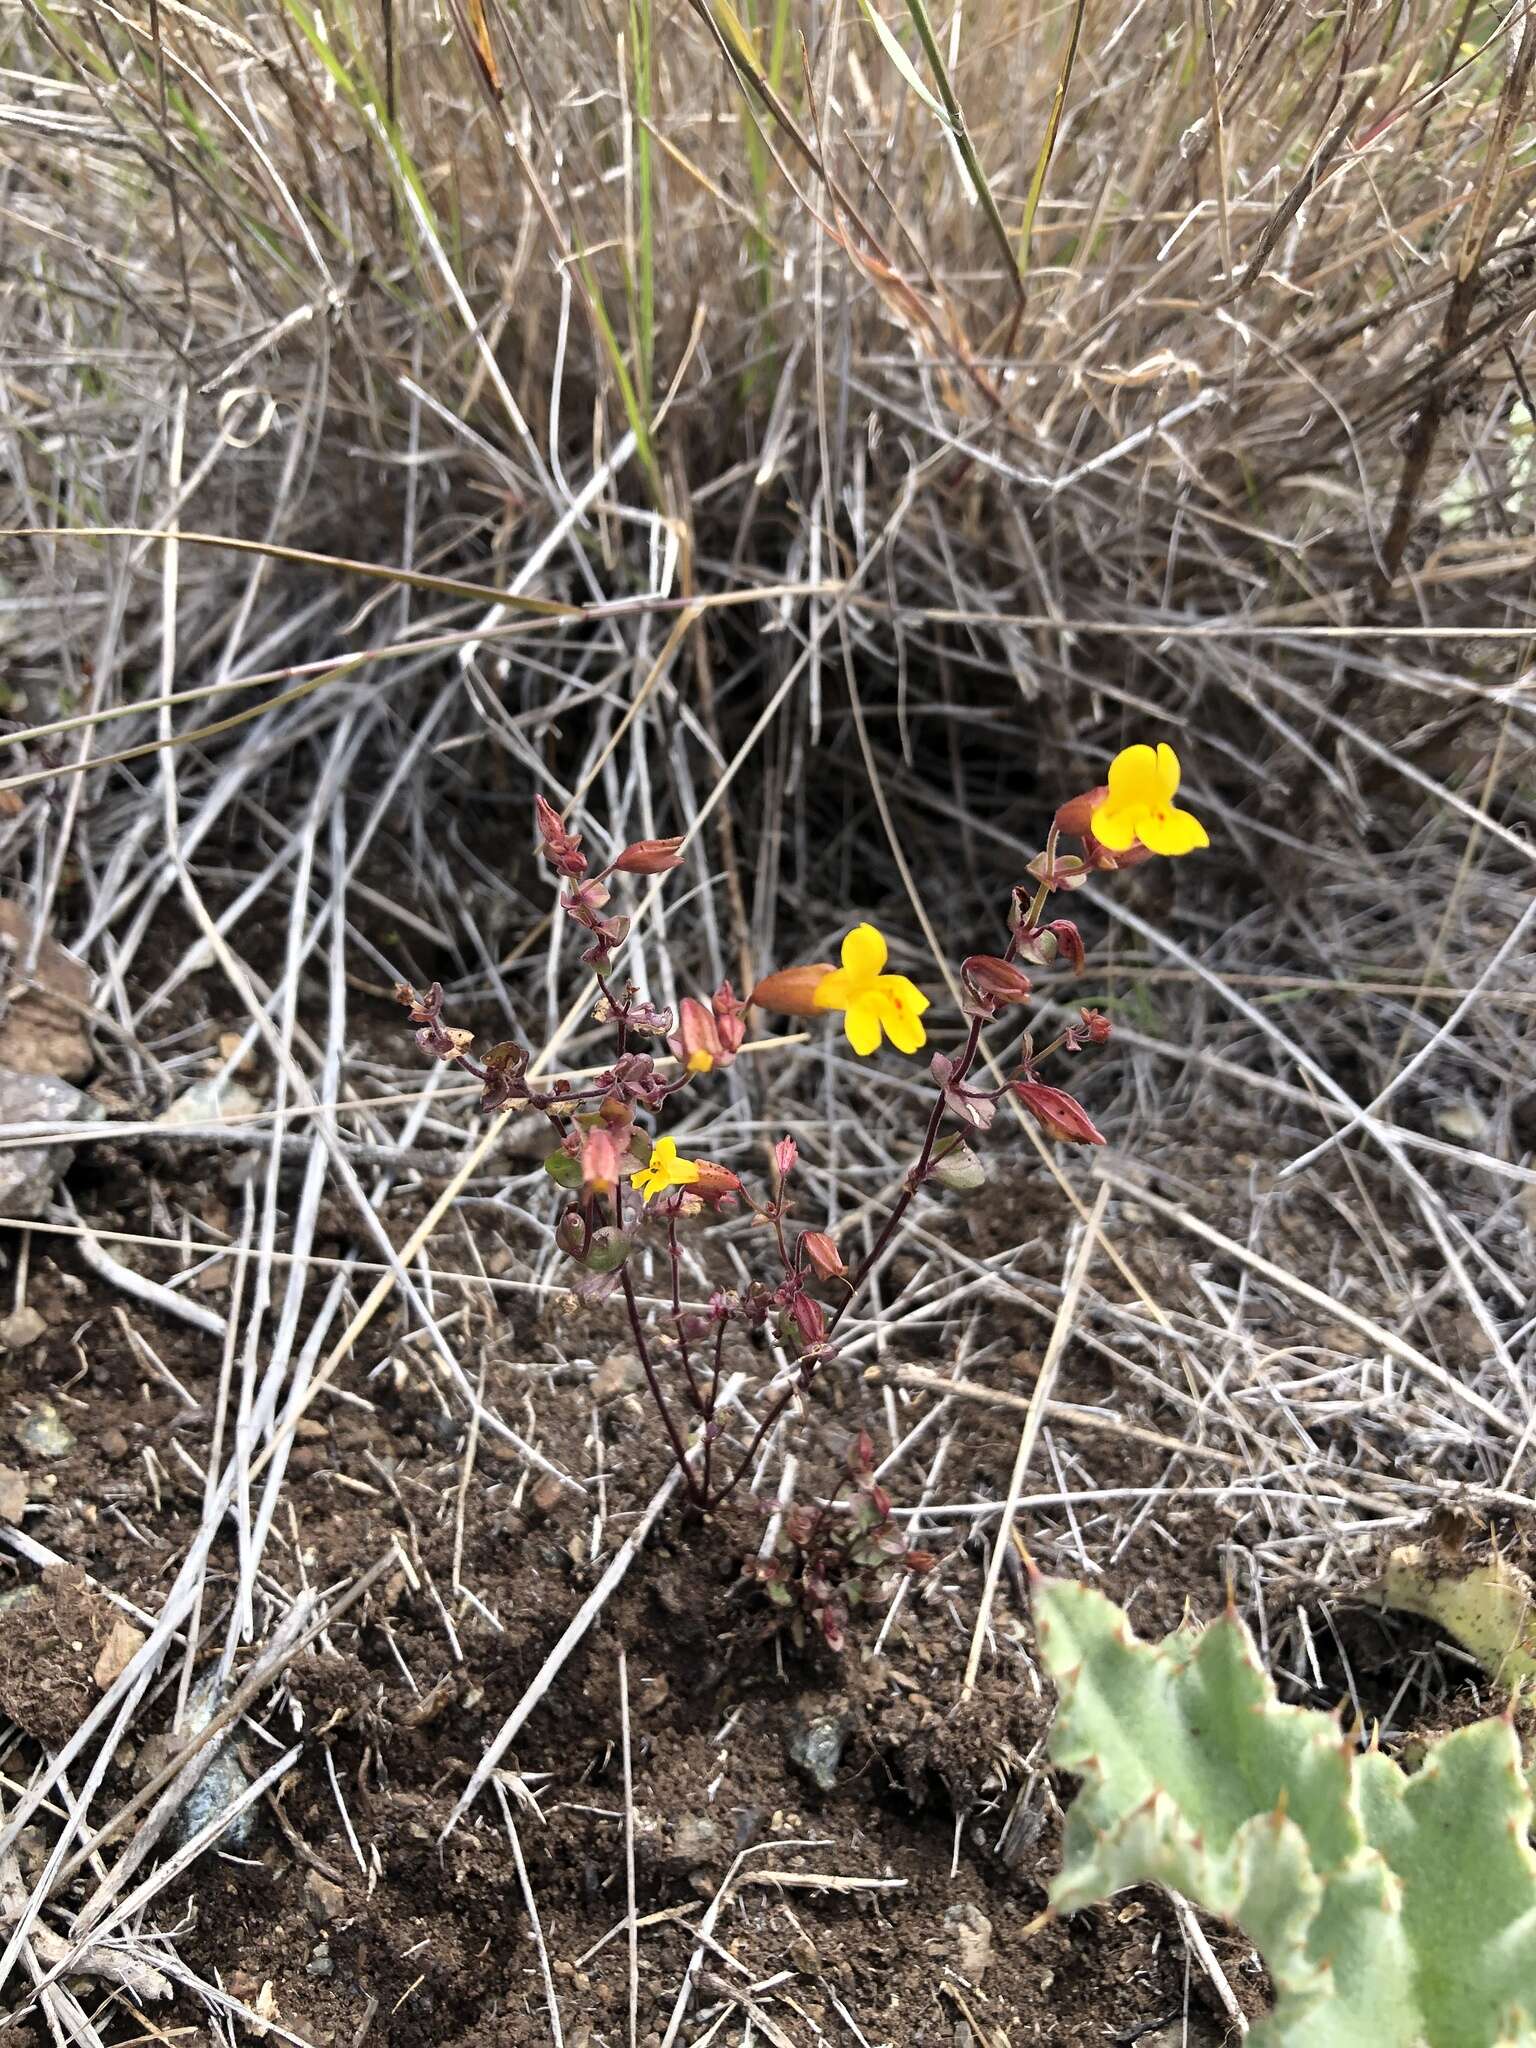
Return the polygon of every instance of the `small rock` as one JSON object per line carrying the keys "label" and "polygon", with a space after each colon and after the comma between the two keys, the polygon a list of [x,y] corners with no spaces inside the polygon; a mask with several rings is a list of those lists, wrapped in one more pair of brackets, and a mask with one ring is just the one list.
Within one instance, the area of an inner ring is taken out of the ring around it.
{"label": "small rock", "polygon": [[98,1442],[98,1448],[102,1456],[110,1462],[119,1462],[129,1455],[131,1447],[126,1434],[117,1426],[110,1426],[102,1432]]}
{"label": "small rock", "polygon": [[67,1456],[75,1446],[76,1438],[63,1422],[52,1401],[44,1401],[17,1425],[15,1434],[22,1447],[37,1456],[52,1459]]}
{"label": "small rock", "polygon": [[[42,1075],[0,1068],[0,1125],[97,1121],[105,1114],[100,1105],[66,1081],[51,1075]],[[73,1160],[73,1150],[55,1143],[0,1153],[0,1214],[30,1218],[39,1216],[51,1200],[55,1186]]]}
{"label": "small rock", "polygon": [[539,1481],[533,1490],[533,1500],[536,1507],[543,1513],[550,1513],[559,1505],[565,1490],[560,1481],[548,1475]]}
{"label": "small rock", "polygon": [[339,1919],[346,1911],[346,1896],[343,1888],[320,1872],[312,1869],[308,1873],[305,1880],[306,1905],[311,1918],[319,1925]]}
{"label": "small rock", "polygon": [[0,1349],[11,1350],[23,1348],[37,1341],[46,1334],[48,1325],[39,1312],[31,1306],[25,1306],[0,1318]]}
{"label": "small rock", "polygon": [[85,1077],[95,1063],[86,1026],[92,997],[92,976],[84,963],[50,938],[43,938],[34,966],[27,972],[25,962],[33,941],[33,923],[18,903],[0,899],[0,981],[9,997],[0,1020],[0,1065],[31,1075],[59,1075],[71,1080]]}
{"label": "small rock", "polygon": [[826,1714],[810,1718],[797,1718],[786,1739],[786,1753],[791,1764],[822,1792],[829,1793],[836,1788],[838,1768],[851,1730],[849,1719],[844,1714]]}
{"label": "small rock", "polygon": [[261,1100],[240,1082],[215,1078],[196,1083],[173,1102],[155,1121],[158,1126],[171,1128],[221,1123],[259,1113],[263,1107]]}
{"label": "small rock", "polygon": [[0,1465],[0,1522],[16,1525],[20,1523],[27,1504],[28,1495],[27,1482],[23,1474],[14,1468]]}
{"label": "small rock", "polygon": [[802,1975],[815,1977],[820,1976],[822,1969],[821,1957],[814,1943],[804,1932],[798,1932],[791,1937],[786,1950],[787,1958],[793,1968]]}
{"label": "small rock", "polygon": [[1440,1129],[1448,1138],[1471,1145],[1480,1141],[1487,1131],[1487,1118],[1474,1103],[1464,1100],[1436,1113],[1436,1120]]}
{"label": "small rock", "polygon": [[[175,1840],[187,1840],[238,1799],[250,1781],[227,1734],[214,1740],[214,1755],[204,1774],[186,1798],[170,1832]],[[182,1730],[182,1738],[200,1733],[215,1713],[222,1699],[215,1670],[191,1688]],[[254,1805],[247,1805],[223,1830],[217,1839],[224,1847],[242,1849],[251,1840],[258,1816]]]}
{"label": "small rock", "polygon": [[115,1623],[97,1658],[93,1673],[94,1683],[105,1693],[131,1661],[146,1640],[144,1633],[121,1616]]}
{"label": "small rock", "polygon": [[690,1870],[716,1860],[720,1854],[724,1838],[721,1826],[708,1817],[689,1814],[682,1817],[675,1826],[672,1845],[674,1855]]}
{"label": "small rock", "polygon": [[951,1905],[943,1915],[951,1966],[970,1985],[979,1986],[990,1964],[992,1949],[992,1922],[974,1905],[966,1900]]}
{"label": "small rock", "polygon": [[242,1035],[232,1031],[220,1033],[217,1040],[217,1048],[222,1063],[234,1062],[234,1072],[251,1072],[255,1065],[255,1046],[246,1046]]}
{"label": "small rock", "polygon": [[318,1979],[329,1978],[333,1973],[334,1967],[327,1942],[318,1943],[305,1967],[307,1976]]}
{"label": "small rock", "polygon": [[637,1357],[619,1349],[609,1354],[598,1369],[591,1382],[591,1394],[595,1401],[602,1402],[639,1387],[643,1381],[643,1372]]}

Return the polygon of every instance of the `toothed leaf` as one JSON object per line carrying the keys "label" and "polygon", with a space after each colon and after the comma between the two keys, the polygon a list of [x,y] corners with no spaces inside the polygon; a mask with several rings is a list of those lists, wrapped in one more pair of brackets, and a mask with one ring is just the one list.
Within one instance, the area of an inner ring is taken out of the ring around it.
{"label": "toothed leaf", "polygon": [[1490,1721],[1441,1739],[1414,1777],[1380,1754],[1358,1755],[1331,1716],[1282,1704],[1245,1628],[1232,1614],[1203,1630],[1182,1629],[1157,1646],[1137,1641],[1122,1610],[1090,1587],[1038,1580],[1033,1598],[1040,1650],[1061,1698],[1051,1744],[1052,1761],[1082,1780],[1066,1819],[1063,1868],[1051,1892],[1053,1910],[1068,1912],[1136,1883],[1158,1881],[1241,1929],[1261,1952],[1275,1987],[1275,2009],[1249,2036],[1256,2048],[1536,2048],[1536,1860],[1529,1837],[1533,1805],[1510,1724]]}

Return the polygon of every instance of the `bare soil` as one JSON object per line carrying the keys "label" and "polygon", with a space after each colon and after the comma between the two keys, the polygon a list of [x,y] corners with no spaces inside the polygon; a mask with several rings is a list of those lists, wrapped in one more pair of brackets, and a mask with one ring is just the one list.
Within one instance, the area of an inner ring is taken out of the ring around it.
{"label": "bare soil", "polygon": [[[762,1512],[748,1502],[702,1524],[673,1511],[506,1758],[504,1780],[568,2041],[627,2039],[629,1997],[619,1656],[625,1652],[631,1723],[640,2041],[660,2041],[703,1914],[739,1854],[743,1876],[705,1954],[684,2040],[732,1999],[740,2021],[762,2011],[800,2037],[903,2042],[1138,2041],[1185,2011],[1187,1954],[1166,1901],[1137,1893],[1063,1924],[1039,1924],[1069,1786],[1036,1775],[1051,1699],[1031,1664],[1020,1580],[1006,1577],[977,1694],[957,1706],[958,1676],[990,1538],[964,1524],[871,1655],[873,1626],[844,1657],[797,1652],[739,1571],[761,1536]],[[208,1853],[155,1906],[185,1962],[238,1999],[313,2044],[548,2042],[547,1992],[497,1788],[444,1840],[442,1832],[475,1764],[667,1469],[641,1393],[594,1395],[592,1369],[529,1367],[541,1331],[482,1311],[466,1363],[509,1419],[536,1406],[539,1449],[567,1471],[608,1473],[594,1513],[484,1436],[466,1487],[463,1425],[446,1411],[421,1354],[386,1330],[303,1423],[275,1551],[286,1586],[339,1584],[398,1546],[405,1560],[287,1672],[286,1685],[239,1744],[254,1771],[300,1726],[305,1760],[267,1801],[249,1843]],[[101,1585],[153,1612],[201,1514],[201,1466],[217,1391],[217,1345],[130,1304],[166,1376],[123,1338],[120,1298],[77,1262],[68,1240],[37,1240],[28,1292],[49,1330],[32,1349],[0,1355],[0,1450],[28,1476],[27,1534]],[[100,1602],[53,1575],[6,1623],[0,1701],[20,1731],[6,1775],[23,1785],[37,1746],[62,1740],[89,1704]],[[1216,1610],[1223,1596],[1225,1520],[1171,1493],[1100,1578],[1149,1631]],[[1016,1445],[1016,1415],[966,1409],[946,1497],[998,1496]],[[151,1194],[134,1152],[96,1149],[81,1193],[99,1227],[142,1225]],[[99,1810],[110,1813],[143,1781],[145,1741],[169,1728],[180,1667],[170,1659],[138,1740],[111,1763]],[[13,1431],[46,1398],[76,1439],[64,1458],[28,1457]],[[817,1392],[817,1425],[838,1442],[868,1396],[856,1374]],[[1157,1479],[1161,1454],[1116,1441],[1096,1463],[1103,1484]],[[818,1723],[842,1737],[830,1790],[815,1785],[792,1753]],[[235,1559],[228,1535],[207,1578],[207,1641],[221,1641]],[[1114,1389],[1087,1354],[1067,1358],[1062,1398],[1098,1402]],[[1233,1985],[1258,2007],[1263,1986],[1245,1949],[1215,1933]],[[222,1180],[207,1161],[205,1190],[179,1189],[193,1211],[220,1208]],[[1018,1330],[1013,1384],[1025,1386],[1039,1329]],[[0,1590],[37,1581],[35,1568],[7,1557]],[[1200,1973],[1187,1987],[1192,2012],[1218,2017]],[[110,2039],[135,2031],[123,2009],[102,2019]]]}

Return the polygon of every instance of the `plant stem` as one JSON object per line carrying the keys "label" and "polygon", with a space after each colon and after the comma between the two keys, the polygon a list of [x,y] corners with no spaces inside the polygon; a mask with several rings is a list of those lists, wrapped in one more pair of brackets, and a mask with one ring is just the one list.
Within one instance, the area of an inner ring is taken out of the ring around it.
{"label": "plant stem", "polygon": [[664,1395],[649,1352],[627,1263],[620,1268],[621,1284],[633,1336],[651,1394],[665,1426],[675,1459],[690,1497],[698,1505],[703,1505],[696,1480],[689,1464],[687,1452]]}

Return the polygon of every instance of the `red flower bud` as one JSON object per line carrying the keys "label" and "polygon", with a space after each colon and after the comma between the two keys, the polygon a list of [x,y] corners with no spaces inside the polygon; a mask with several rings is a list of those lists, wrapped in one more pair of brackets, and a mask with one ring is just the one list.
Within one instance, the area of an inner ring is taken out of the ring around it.
{"label": "red flower bud", "polygon": [[612,1130],[605,1124],[599,1123],[587,1131],[583,1142],[581,1160],[582,1179],[585,1186],[595,1193],[610,1193],[620,1172],[621,1149]]}
{"label": "red flower bud", "polygon": [[716,1207],[739,1191],[741,1184],[739,1177],[731,1170],[717,1163],[701,1159],[695,1162],[698,1170],[696,1180],[687,1186],[685,1193],[698,1197],[711,1207]]}
{"label": "red flower bud", "polygon": [[711,1007],[722,1052],[728,1058],[733,1057],[746,1039],[746,1024],[743,1004],[735,997],[731,983],[727,978],[711,997]]}
{"label": "red flower bud", "polygon": [[787,1178],[797,1162],[798,1150],[795,1140],[789,1135],[777,1141],[774,1147],[774,1161],[777,1172],[781,1180]]}
{"label": "red flower bud", "polygon": [[825,1317],[821,1304],[813,1297],[804,1293],[796,1295],[789,1308],[790,1317],[803,1344],[811,1346],[823,1343],[826,1337]]}
{"label": "red flower bud", "polygon": [[1048,1134],[1063,1142],[1101,1145],[1106,1141],[1076,1099],[1065,1091],[1045,1084],[1031,1081],[1016,1081],[1012,1085],[1019,1099]]}
{"label": "red flower bud", "polygon": [[1095,1009],[1083,1008],[1080,1013],[1088,1040],[1093,1043],[1100,1044],[1108,1041],[1112,1034],[1112,1025],[1109,1019]]}
{"label": "red flower bud", "polygon": [[816,1005],[815,992],[825,978],[834,971],[830,963],[813,963],[780,970],[758,982],[749,999],[749,1005],[787,1015],[825,1018],[826,1012]]}
{"label": "red flower bud", "polygon": [[1030,998],[1031,986],[1029,978],[1010,962],[997,956],[981,954],[969,956],[962,962],[962,973],[968,987],[994,1004],[1024,1003]]}
{"label": "red flower bud", "polygon": [[707,1073],[717,1066],[729,1063],[713,1013],[694,997],[684,997],[679,1006],[679,1028],[668,1040],[669,1047],[688,1072]]}
{"label": "red flower bud", "polygon": [[682,837],[635,841],[627,846],[612,864],[612,871],[638,875],[659,875],[684,864],[681,853]]}
{"label": "red flower bud", "polygon": [[807,1231],[800,1237],[800,1249],[811,1268],[823,1280],[845,1277],[848,1270],[834,1240],[827,1232]]}
{"label": "red flower bud", "polygon": [[580,835],[568,832],[559,814],[542,795],[536,794],[534,799],[536,824],[546,857],[557,872],[572,878],[579,877],[586,871],[586,858],[580,850]]}
{"label": "red flower bud", "polygon": [[1055,814],[1055,828],[1060,836],[1084,839],[1091,838],[1091,820],[1093,812],[1105,801],[1109,794],[1108,785],[1101,785],[1064,803]]}

